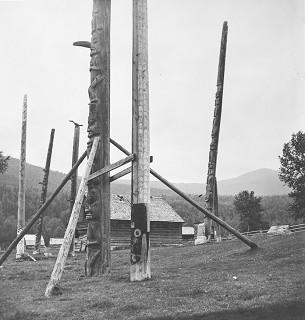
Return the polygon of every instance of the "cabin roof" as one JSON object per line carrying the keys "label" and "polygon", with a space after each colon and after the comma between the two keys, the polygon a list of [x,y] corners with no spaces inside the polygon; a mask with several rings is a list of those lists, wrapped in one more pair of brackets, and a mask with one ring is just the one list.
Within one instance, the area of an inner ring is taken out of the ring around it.
{"label": "cabin roof", "polygon": [[[184,221],[174,210],[167,202],[160,197],[151,197],[150,206],[150,221],[177,222],[184,223]],[[111,194],[111,220],[131,220],[131,196]]]}

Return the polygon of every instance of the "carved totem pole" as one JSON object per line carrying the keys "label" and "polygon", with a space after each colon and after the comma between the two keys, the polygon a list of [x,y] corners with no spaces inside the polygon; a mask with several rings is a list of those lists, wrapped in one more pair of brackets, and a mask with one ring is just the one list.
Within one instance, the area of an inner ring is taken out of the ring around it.
{"label": "carved totem pole", "polygon": [[[213,123],[212,129],[208,168],[205,199],[206,203],[206,208],[218,217],[218,197],[217,192],[216,169],[219,137],[221,117],[222,105],[223,94],[224,78],[225,66],[226,48],[228,28],[226,20],[223,24],[220,53],[218,70],[217,85]],[[208,241],[211,239],[211,234],[215,235],[214,234],[214,230],[217,225],[212,225],[212,220],[206,216],[205,221]],[[220,236],[218,231],[217,237]]]}
{"label": "carved totem pole", "polygon": [[[24,96],[22,114],[22,121],[21,144],[20,162],[19,179],[18,202],[17,227],[17,237],[21,233],[25,226],[25,175],[26,153],[26,139],[27,117],[27,95],[25,94]],[[16,259],[22,258],[24,254],[25,241],[23,237],[17,245],[16,254]]]}
{"label": "carved totem pole", "polygon": [[[88,156],[90,152],[94,137],[100,136],[100,143],[92,167],[92,173],[110,164],[110,20],[111,0],[93,0],[92,27],[90,53],[91,59],[90,64],[91,84],[88,91],[90,100],[89,107],[88,127],[87,131],[89,140],[87,144]],[[85,207],[86,220],[88,220],[87,243],[87,251],[85,273],[89,276],[95,276],[110,273],[111,263],[110,220],[110,188],[109,173],[98,177],[88,182],[88,192]]]}
{"label": "carved totem pole", "polygon": [[[87,130],[89,140],[87,144],[87,150],[89,155],[94,137],[100,136],[99,146],[92,167],[92,173],[110,164],[110,22],[111,0],[93,0],[91,42],[83,41],[75,42],[74,45],[90,48],[90,53],[91,59],[90,64],[91,84],[88,91],[90,101],[89,106],[88,128]],[[89,181],[86,201],[85,206],[85,217],[88,221],[87,238],[87,253],[85,267],[85,274],[89,276],[94,276],[110,273],[111,263],[110,212],[110,187],[109,172]]]}
{"label": "carved totem pole", "polygon": [[149,208],[150,198],[150,186],[149,182],[150,174],[150,147],[149,124],[149,92],[148,69],[148,49],[147,0],[133,0],[133,53],[132,76],[132,107],[133,111],[132,124],[132,151],[135,156],[132,166],[132,195],[131,218],[131,256],[130,277],[131,281],[140,281],[151,277],[149,244],[150,226]]}
{"label": "carved totem pole", "polygon": [[[46,163],[44,171],[44,177],[43,177],[41,194],[40,205],[39,209],[42,207],[46,200],[47,192],[48,182],[52,152],[54,136],[55,129],[52,129],[51,132],[50,138],[47,155]],[[40,252],[41,241],[43,222],[43,215],[41,215],[38,220],[37,222],[36,229],[36,234],[34,254],[39,254]]]}

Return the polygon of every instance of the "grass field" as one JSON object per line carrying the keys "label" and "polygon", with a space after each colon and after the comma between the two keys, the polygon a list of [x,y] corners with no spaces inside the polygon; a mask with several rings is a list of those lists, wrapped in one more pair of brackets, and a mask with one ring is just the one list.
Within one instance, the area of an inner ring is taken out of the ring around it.
{"label": "grass field", "polygon": [[55,263],[55,258],[43,259],[36,262],[30,261],[16,262],[12,253],[0,270],[0,319],[21,319],[25,320],[40,319],[56,320],[85,319],[159,319],[184,320],[207,319],[245,320],[258,319],[305,319],[305,231],[291,235],[274,237],[260,236],[250,238],[259,245],[259,249],[253,250],[238,240],[194,246],[151,248],[152,279],[144,282],[129,282],[129,250],[112,251],[112,276],[97,278],[87,278],[83,276],[84,253],[80,253],[74,258],[68,258],[61,285],[63,293],[50,299],[44,297],[45,290]]}

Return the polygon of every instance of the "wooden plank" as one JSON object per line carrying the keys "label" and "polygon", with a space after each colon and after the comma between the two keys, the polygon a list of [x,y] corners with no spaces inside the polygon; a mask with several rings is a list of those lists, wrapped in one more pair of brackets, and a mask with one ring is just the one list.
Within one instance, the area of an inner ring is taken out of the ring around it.
{"label": "wooden plank", "polygon": [[103,168],[95,172],[90,175],[88,181],[89,181],[102,175],[113,170],[122,166],[132,161],[133,161],[134,157],[133,153],[132,155],[130,155],[125,158],[118,161]]}
{"label": "wooden plank", "polygon": [[[27,95],[25,94],[24,96],[22,114],[21,144],[20,162],[19,177],[18,201],[17,225],[17,235],[19,235],[22,231],[25,226],[25,175],[26,153],[26,140],[27,118]],[[25,241],[23,237],[17,245],[16,255],[16,259],[22,258],[24,254]]]}
{"label": "wooden plank", "polygon": [[58,254],[56,262],[49,282],[46,289],[45,296],[49,297],[60,292],[59,282],[60,282],[64,268],[74,234],[76,225],[78,220],[79,213],[83,203],[83,199],[86,188],[87,183],[89,174],[91,170],[99,142],[99,137],[95,137],[84,173],[81,182],[74,205],[65,234],[63,243]]}
{"label": "wooden plank", "polygon": [[132,167],[129,167],[116,174],[110,177],[110,182],[112,182],[132,172]]}
{"label": "wooden plank", "polygon": [[141,281],[151,277],[150,264],[149,237],[150,227],[149,213],[150,193],[149,174],[150,166],[149,105],[148,57],[148,47],[147,0],[133,0],[133,34],[132,75],[132,152],[137,156],[132,165],[131,202],[131,254],[130,277],[130,281]]}
{"label": "wooden plank", "polygon": [[70,179],[72,175],[86,157],[87,153],[87,151],[85,151],[75,165],[66,176],[61,183],[47,200],[45,203],[36,213],[29,221],[28,223],[22,231],[13,241],[3,254],[0,259],[0,267],[2,264],[6,259],[19,242],[30,229],[39,218],[41,214],[43,214],[50,204],[54,199],[56,196]]}

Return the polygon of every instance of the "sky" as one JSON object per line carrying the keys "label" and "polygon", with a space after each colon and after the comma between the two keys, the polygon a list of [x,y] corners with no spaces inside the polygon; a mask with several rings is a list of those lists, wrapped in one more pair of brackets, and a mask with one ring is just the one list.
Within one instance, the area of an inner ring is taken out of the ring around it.
{"label": "sky", "polygon": [[[155,157],[151,167],[169,181],[206,183],[206,178],[214,108],[221,35],[223,22],[228,20],[228,37],[222,113],[216,175],[218,180],[233,178],[248,172],[262,168],[279,169],[278,156],[282,154],[283,144],[290,140],[292,134],[304,129],[305,117],[304,107],[305,95],[305,17],[304,0],[148,0],[148,38],[150,137],[151,156]],[[90,81],[89,65],[90,58],[88,49],[73,46],[73,42],[83,40],[90,41],[91,33],[92,1],[78,0],[34,0],[30,1],[0,1],[0,148],[5,154],[16,158],[20,158],[21,129],[23,97],[27,93],[27,142],[26,161],[31,164],[44,167],[52,127],[55,131],[51,169],[66,173],[71,169],[74,125],[68,121],[73,120],[83,125],[80,132],[80,155],[86,148],[88,107],[89,99],[87,91]],[[131,151],[132,37],[132,0],[112,0],[111,13],[111,138]],[[111,147],[111,163],[124,158],[124,154]],[[83,164],[78,171],[81,176],[84,169]]]}

